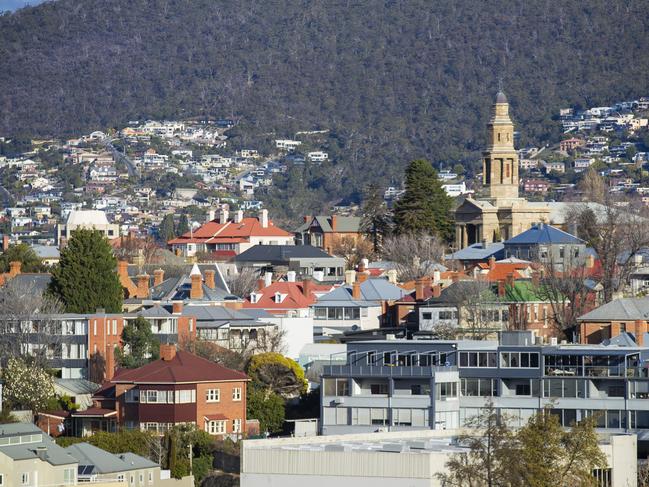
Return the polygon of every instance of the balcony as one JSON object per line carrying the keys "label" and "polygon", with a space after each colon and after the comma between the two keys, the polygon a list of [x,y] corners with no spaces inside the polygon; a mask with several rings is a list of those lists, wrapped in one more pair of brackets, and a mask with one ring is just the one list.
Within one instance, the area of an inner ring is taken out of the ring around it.
{"label": "balcony", "polygon": [[398,366],[349,365],[328,365],[323,368],[323,376],[344,377],[429,377],[434,377],[437,372],[449,372],[458,371],[457,367],[452,366],[446,367]]}

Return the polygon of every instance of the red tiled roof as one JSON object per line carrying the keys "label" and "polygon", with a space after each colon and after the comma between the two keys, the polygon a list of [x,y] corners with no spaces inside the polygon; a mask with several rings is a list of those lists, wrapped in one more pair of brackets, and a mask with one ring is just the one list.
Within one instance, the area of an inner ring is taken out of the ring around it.
{"label": "red tiled roof", "polygon": [[267,228],[263,228],[258,218],[250,217],[242,219],[241,223],[234,223],[232,220],[222,224],[215,221],[208,222],[192,232],[188,232],[178,238],[168,241],[168,244],[175,244],[205,242],[216,237],[229,239],[236,238],[241,238],[241,241],[248,241],[252,236],[273,237],[271,236],[284,237],[291,237],[292,234],[276,226],[269,220]]}
{"label": "red tiled roof", "polygon": [[229,369],[218,364],[184,351],[177,351],[174,358],[167,361],[160,359],[135,369],[124,369],[118,370],[112,380],[113,383],[135,383],[139,384],[156,383],[183,383],[219,381],[234,381],[249,380],[246,374],[235,370]]}
{"label": "red tiled roof", "polygon": [[[244,301],[243,308],[251,308],[275,310],[304,309],[308,307],[317,301],[316,293],[325,293],[331,291],[333,286],[313,284],[311,286],[312,291],[308,297],[304,295],[303,288],[303,282],[281,282],[277,281],[261,290],[256,290],[254,294],[262,294],[256,303],[252,303],[249,297]],[[285,296],[282,302],[275,302],[275,297],[276,293],[280,293]]]}
{"label": "red tiled roof", "polygon": [[524,276],[517,271],[523,270],[529,267],[529,263],[495,263],[495,267],[486,273],[486,279],[493,282],[501,280],[505,280],[508,278],[509,274],[513,274],[514,279],[522,278]]}
{"label": "red tiled roof", "polygon": [[212,414],[206,415],[203,417],[207,420],[213,421],[216,420],[226,420],[228,419],[225,415],[220,413],[215,413],[217,414]]}

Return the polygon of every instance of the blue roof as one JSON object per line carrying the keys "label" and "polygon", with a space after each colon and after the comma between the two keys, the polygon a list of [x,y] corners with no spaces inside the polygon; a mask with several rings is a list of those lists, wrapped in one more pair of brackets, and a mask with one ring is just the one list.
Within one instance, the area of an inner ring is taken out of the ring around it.
{"label": "blue roof", "polygon": [[495,243],[489,243],[485,244],[481,243],[475,243],[465,248],[459,250],[454,253],[447,256],[447,259],[454,260],[486,260],[493,256],[497,259],[504,256],[504,244],[500,241]]}
{"label": "blue roof", "polygon": [[548,244],[584,244],[584,241],[574,236],[555,227],[545,224],[538,224],[510,239],[505,241],[505,245]]}
{"label": "blue roof", "polygon": [[340,306],[343,302],[348,305],[361,306],[373,306],[384,300],[398,300],[404,297],[408,293],[399,287],[391,283],[384,279],[376,278],[366,280],[360,284],[360,299],[355,300],[352,295],[352,286],[346,286],[340,287],[320,297],[316,303],[311,306],[332,306],[336,305]]}

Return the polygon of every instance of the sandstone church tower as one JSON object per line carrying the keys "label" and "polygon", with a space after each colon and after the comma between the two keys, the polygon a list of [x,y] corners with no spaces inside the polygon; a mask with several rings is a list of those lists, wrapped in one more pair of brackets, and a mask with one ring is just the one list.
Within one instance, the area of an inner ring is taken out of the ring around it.
{"label": "sandstone church tower", "polygon": [[492,115],[488,123],[488,144],[486,149],[483,153],[483,185],[489,188],[489,196],[494,199],[507,198],[518,198],[518,189],[519,179],[518,175],[519,167],[518,156],[514,146],[514,127],[509,115],[509,105],[506,97],[503,92],[499,90],[492,111]]}

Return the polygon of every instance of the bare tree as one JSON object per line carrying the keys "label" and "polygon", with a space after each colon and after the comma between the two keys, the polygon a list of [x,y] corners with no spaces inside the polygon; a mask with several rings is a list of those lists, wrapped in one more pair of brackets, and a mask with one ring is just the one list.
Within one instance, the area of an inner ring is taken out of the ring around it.
{"label": "bare tree", "polygon": [[500,322],[501,313],[506,307],[493,291],[490,283],[482,280],[468,280],[457,282],[448,287],[445,292],[449,302],[457,309],[459,330],[467,337],[473,339],[484,339],[489,335],[500,330],[499,326],[494,324]]}
{"label": "bare tree", "polygon": [[559,333],[567,338],[571,338],[570,333],[577,329],[578,323],[577,318],[587,312],[594,304],[594,281],[589,281],[590,271],[581,261],[572,257],[564,262],[560,271],[555,267],[551,261],[542,265],[541,277],[536,292],[540,299],[547,302],[550,306],[552,314],[551,318],[553,326]]}
{"label": "bare tree", "polygon": [[347,269],[353,269],[357,267],[363,258],[371,259],[373,255],[373,244],[364,238],[355,239],[351,237],[343,237],[335,241],[331,250],[332,254],[341,257],[345,259]]}
{"label": "bare tree", "polygon": [[13,279],[0,289],[0,355],[0,359],[4,363],[8,358],[29,357],[37,366],[46,367],[50,358],[61,358],[61,344],[63,332],[61,321],[54,319],[53,315],[63,313],[63,307],[59,301],[40,289],[33,283],[27,283]]}
{"label": "bare tree", "polygon": [[603,297],[605,302],[611,301],[615,293],[624,290],[630,275],[636,267],[635,257],[638,252],[649,245],[649,219],[644,210],[633,204],[628,200],[615,200],[608,194],[603,203],[594,208],[586,205],[578,205],[569,210],[567,217],[567,221],[576,228],[578,236],[587,242],[596,252],[601,265],[601,270],[598,276],[603,288]]}
{"label": "bare tree", "polygon": [[395,264],[398,279],[403,282],[431,275],[438,265],[443,262],[446,248],[443,242],[437,236],[416,235],[400,235],[391,237],[385,239],[383,243],[383,257]]}
{"label": "bare tree", "polygon": [[158,255],[162,250],[161,248],[151,236],[141,237],[136,237],[132,235],[120,237],[119,244],[114,247],[114,251],[115,257],[119,260],[125,260],[133,264],[137,264],[142,272],[145,265],[159,262]]}
{"label": "bare tree", "polygon": [[241,297],[246,297],[256,290],[257,282],[259,278],[258,272],[250,268],[243,268],[238,273],[229,275],[226,279],[231,294]]}

